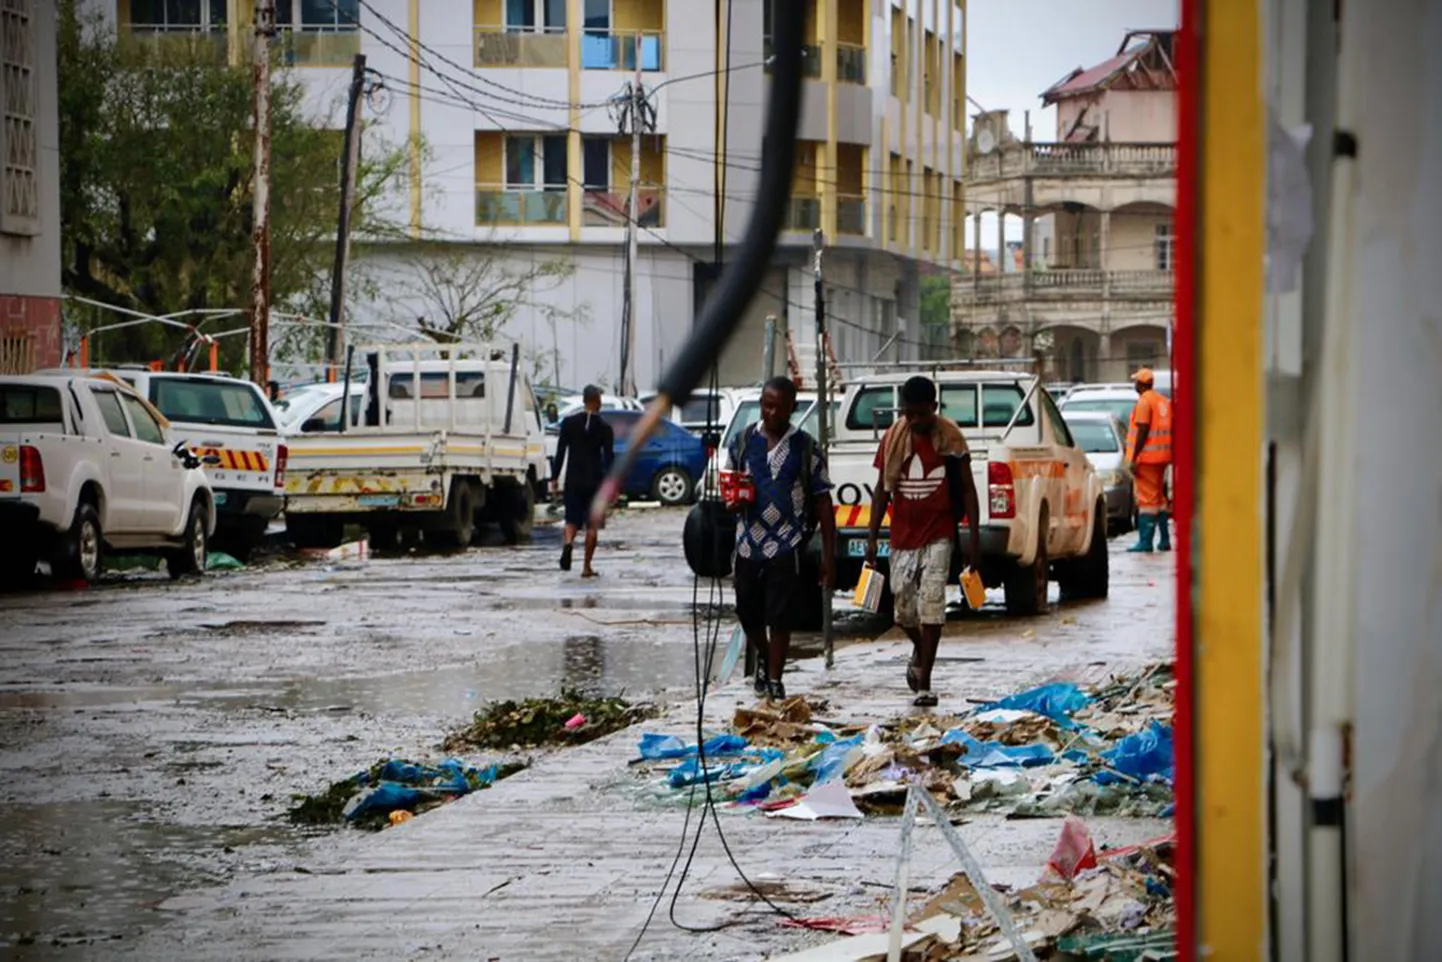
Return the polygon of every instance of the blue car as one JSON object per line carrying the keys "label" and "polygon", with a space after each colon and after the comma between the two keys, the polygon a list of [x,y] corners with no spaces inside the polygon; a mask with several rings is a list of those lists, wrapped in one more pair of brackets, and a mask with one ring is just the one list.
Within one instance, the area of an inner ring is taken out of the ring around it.
{"label": "blue car", "polygon": [[[699,479],[703,476],[708,458],[703,442],[677,423],[666,420],[659,423],[628,476],[624,494],[630,498],[655,500],[666,505],[684,505],[695,500]],[[608,410],[600,414],[615,432],[615,455],[620,458],[628,449],[631,435],[643,412],[638,411]],[[558,476],[558,465],[552,464],[553,476]],[[548,433],[556,433],[558,426],[547,427]]]}

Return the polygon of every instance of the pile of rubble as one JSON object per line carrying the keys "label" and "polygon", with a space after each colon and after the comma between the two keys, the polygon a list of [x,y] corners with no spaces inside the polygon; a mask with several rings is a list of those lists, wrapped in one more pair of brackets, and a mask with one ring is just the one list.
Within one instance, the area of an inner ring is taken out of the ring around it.
{"label": "pile of rubble", "polygon": [[1050,817],[1073,813],[1166,817],[1172,808],[1173,750],[1171,728],[1175,685],[1169,664],[1160,664],[1087,690],[1068,682],[1049,683],[978,707],[958,716],[912,714],[876,726],[817,720],[824,707],[797,696],[784,702],[737,710],[729,731],[712,734],[700,748],[675,735],[647,734],[642,738],[634,767],[650,779],[653,793],[664,798],[701,782],[711,782],[714,795],[734,808],[751,808],[777,815],[799,805],[792,817],[855,817],[899,814],[910,785],[924,786],[939,804],[953,811],[1003,811],[1014,817]]}

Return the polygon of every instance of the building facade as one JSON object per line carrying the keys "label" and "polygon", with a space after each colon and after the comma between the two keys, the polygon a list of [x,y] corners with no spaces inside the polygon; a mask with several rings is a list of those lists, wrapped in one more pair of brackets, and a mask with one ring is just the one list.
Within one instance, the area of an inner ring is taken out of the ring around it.
{"label": "building facade", "polygon": [[8,0],[0,6],[0,374],[15,374],[60,364],[62,354],[61,317],[61,261],[55,4],[46,0]]}
{"label": "building facade", "polygon": [[[393,207],[414,238],[449,241],[457,250],[518,265],[565,262],[574,274],[538,286],[505,330],[534,352],[543,379],[573,386],[590,380],[615,385],[619,366],[632,138],[619,132],[613,99],[632,78],[638,58],[654,121],[641,144],[635,382],[648,387],[683,343],[714,277],[718,186],[726,199],[719,218],[726,247],[740,241],[758,189],[774,0],[335,0],[277,0],[278,46],[304,81],[315,113],[339,127],[354,53],[363,53],[385,92],[365,105],[370,137],[417,147],[406,190]],[[804,105],[793,194],[775,264],[717,369],[721,384],[748,384],[760,378],[766,314],[782,317],[803,353],[814,340],[811,232],[819,226],[828,240],[825,270],[834,351],[845,360],[868,360],[886,345],[892,357],[920,352],[918,268],[922,263],[953,266],[963,247],[961,189],[965,111],[965,7],[945,0],[798,0],[807,10]],[[142,37],[201,36],[243,58],[251,25],[250,2],[200,0],[178,4],[154,0],[114,0],[120,31]],[[383,300],[352,304],[352,313],[414,320],[428,308],[396,294],[416,250],[404,244],[356,244],[351,263],[382,278]]]}
{"label": "building facade", "polygon": [[968,142],[966,208],[973,217],[974,247],[982,250],[981,213],[997,214],[997,249],[1007,249],[1006,219],[1020,218],[1022,229],[1020,271],[990,275],[974,271],[956,277],[953,289],[953,337],[958,354],[971,357],[1042,357],[1049,375],[1067,381],[1121,380],[1139,366],[1169,367],[1173,298],[1177,80],[1171,31],[1127,33],[1116,56],[1092,68],[1073,71],[1042,95],[1043,104],[1057,107],[1055,140],[1035,142],[1029,129],[1016,138],[1005,111],[978,114]]}

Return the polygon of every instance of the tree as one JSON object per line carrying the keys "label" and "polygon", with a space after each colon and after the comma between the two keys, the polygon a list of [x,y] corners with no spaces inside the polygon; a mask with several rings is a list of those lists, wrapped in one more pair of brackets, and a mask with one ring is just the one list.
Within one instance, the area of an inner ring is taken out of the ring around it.
{"label": "tree", "polygon": [[[144,47],[79,14],[77,0],[62,0],[59,39],[59,82],[63,282],[67,291],[110,305],[151,314],[248,306],[252,270],[253,88],[250,67],[230,68],[212,45],[203,42]],[[271,91],[271,298],[276,308],[313,309],[328,284],[339,190],[340,132],[320,127],[305,115],[302,84],[284,71],[274,72]],[[406,172],[407,154],[367,136],[356,183],[355,234],[381,238],[399,234],[401,225],[387,219],[378,200],[397,187]],[[106,339],[106,355],[136,361],[170,354],[184,335],[178,330],[145,324]],[[224,340],[226,361],[238,365],[244,353],[242,337]],[[244,326],[240,318],[230,318],[213,328]]]}
{"label": "tree", "polygon": [[948,273],[937,273],[924,276],[920,279],[920,299],[921,329],[924,342],[933,350],[946,349],[950,343],[951,301],[951,279]]}

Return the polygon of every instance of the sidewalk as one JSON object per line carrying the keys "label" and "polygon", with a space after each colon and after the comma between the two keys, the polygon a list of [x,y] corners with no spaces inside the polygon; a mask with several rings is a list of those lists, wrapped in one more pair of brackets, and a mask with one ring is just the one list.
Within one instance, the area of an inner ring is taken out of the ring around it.
{"label": "sidewalk", "polygon": [[[685,810],[641,798],[628,767],[642,729],[695,737],[694,702],[682,701],[655,722],[543,758],[524,773],[379,835],[344,833],[302,866],[272,865],[221,890],[171,899],[160,908],[169,921],[129,949],[139,957],[158,959],[328,959],[445,957],[514,960],[621,960],[636,937],[677,851]],[[937,670],[943,709],[963,709],[967,698],[992,698],[1053,678],[1091,682],[1171,656],[1172,557],[1113,555],[1112,598],[1105,602],[1057,607],[1046,617],[1024,622],[987,615],[950,624]],[[720,820],[733,853],[753,881],[781,882],[808,901],[783,901],[787,910],[812,917],[882,912],[894,877],[900,822],[892,818],[807,823],[722,811]],[[677,922],[698,927],[734,922],[720,932],[692,935],[669,920],[667,894],[634,959],[757,959],[832,940],[835,936],[782,927],[764,903],[753,903],[709,826],[676,909]],[[902,674],[910,646],[890,636],[841,650],[830,673],[818,659],[800,663],[787,677],[789,692],[822,695],[833,705],[827,717],[879,721],[911,710]],[[1060,820],[1016,820],[990,814],[973,816],[959,831],[993,881],[1022,884],[1036,880],[1056,840]],[[935,828],[918,828],[911,870],[913,890],[937,887],[958,870]],[[1087,821],[1099,845],[1129,845],[1167,832],[1171,825],[1163,820],[1091,818]],[[753,704],[749,685],[738,679],[708,701],[707,724],[724,725],[739,704]]]}

